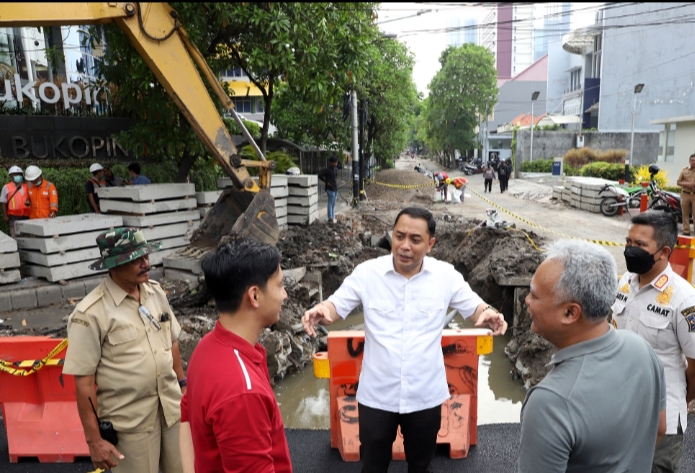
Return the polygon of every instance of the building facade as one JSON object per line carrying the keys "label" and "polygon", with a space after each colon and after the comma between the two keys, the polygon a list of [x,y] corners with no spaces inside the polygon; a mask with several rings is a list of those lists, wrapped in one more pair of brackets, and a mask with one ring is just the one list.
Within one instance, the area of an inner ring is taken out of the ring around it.
{"label": "building facade", "polygon": [[499,79],[507,79],[512,78],[529,67],[534,61],[534,29],[533,24],[534,4],[513,3],[501,4],[491,7],[487,7],[488,11],[480,28],[479,44],[492,52],[495,58]]}
{"label": "building facade", "polygon": [[549,52],[549,46],[556,38],[560,38],[570,31],[571,13],[571,2],[549,2],[551,3],[540,4],[537,8],[537,12],[542,12],[542,27],[534,29],[534,60],[537,60]]}

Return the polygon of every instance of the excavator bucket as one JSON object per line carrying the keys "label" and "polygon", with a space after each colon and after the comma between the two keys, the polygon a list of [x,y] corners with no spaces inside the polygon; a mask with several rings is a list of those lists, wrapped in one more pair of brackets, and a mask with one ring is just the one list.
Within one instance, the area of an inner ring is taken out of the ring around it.
{"label": "excavator bucket", "polygon": [[279,229],[276,217],[274,200],[269,191],[264,189],[255,194],[234,189],[226,189],[213,207],[208,213],[201,225],[192,236],[190,246],[202,249],[216,248],[224,237],[236,237],[251,238],[266,244],[275,245],[279,236]]}

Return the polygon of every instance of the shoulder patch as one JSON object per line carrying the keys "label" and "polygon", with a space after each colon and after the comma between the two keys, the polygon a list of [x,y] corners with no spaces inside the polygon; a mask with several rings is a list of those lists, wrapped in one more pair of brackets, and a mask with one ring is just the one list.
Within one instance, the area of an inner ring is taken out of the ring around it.
{"label": "shoulder patch", "polygon": [[76,307],[76,311],[84,313],[88,309],[103,297],[103,291],[97,288],[88,294]]}
{"label": "shoulder patch", "polygon": [[83,326],[88,327],[90,326],[90,323],[87,321],[76,317],[72,317],[71,321],[72,323],[76,323]]}
{"label": "shoulder patch", "polygon": [[669,278],[666,274],[662,274],[659,278],[654,284],[654,285],[657,289],[661,289],[666,286],[669,280]]}
{"label": "shoulder patch", "polygon": [[692,306],[687,308],[682,311],[681,312],[689,326],[689,332],[694,332],[695,330],[695,306]]}

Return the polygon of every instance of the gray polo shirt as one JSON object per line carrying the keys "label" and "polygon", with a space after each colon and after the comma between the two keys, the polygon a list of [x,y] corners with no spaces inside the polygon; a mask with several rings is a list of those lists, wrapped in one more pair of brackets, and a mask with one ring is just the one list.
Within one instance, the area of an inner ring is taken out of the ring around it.
{"label": "gray polo shirt", "polygon": [[527,393],[521,413],[521,436],[518,469],[519,473],[588,472],[650,472],[654,453],[660,411],[666,408],[666,395],[663,366],[649,344],[636,334],[611,327],[607,333],[595,339],[573,345],[558,351],[551,360],[552,369],[544,379]]}

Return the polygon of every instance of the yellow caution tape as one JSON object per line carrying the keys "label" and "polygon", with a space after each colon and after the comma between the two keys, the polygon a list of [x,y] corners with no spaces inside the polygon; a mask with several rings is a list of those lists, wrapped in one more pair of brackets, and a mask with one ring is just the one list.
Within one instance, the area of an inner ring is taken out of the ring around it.
{"label": "yellow caution tape", "polygon": [[[61,365],[64,363],[64,359],[52,359],[55,355],[67,347],[68,343],[68,339],[66,338],[61,341],[46,357],[40,360],[28,360],[13,362],[8,362],[0,359],[0,371],[16,376],[28,376],[35,373],[47,365],[52,366]],[[29,370],[21,369],[31,367],[33,368]]]}
{"label": "yellow caution tape", "polygon": [[374,181],[370,181],[371,183],[387,187],[405,189],[412,189],[429,187],[433,187],[437,185],[437,184],[433,182],[431,183],[425,184],[407,185],[391,184]]}

